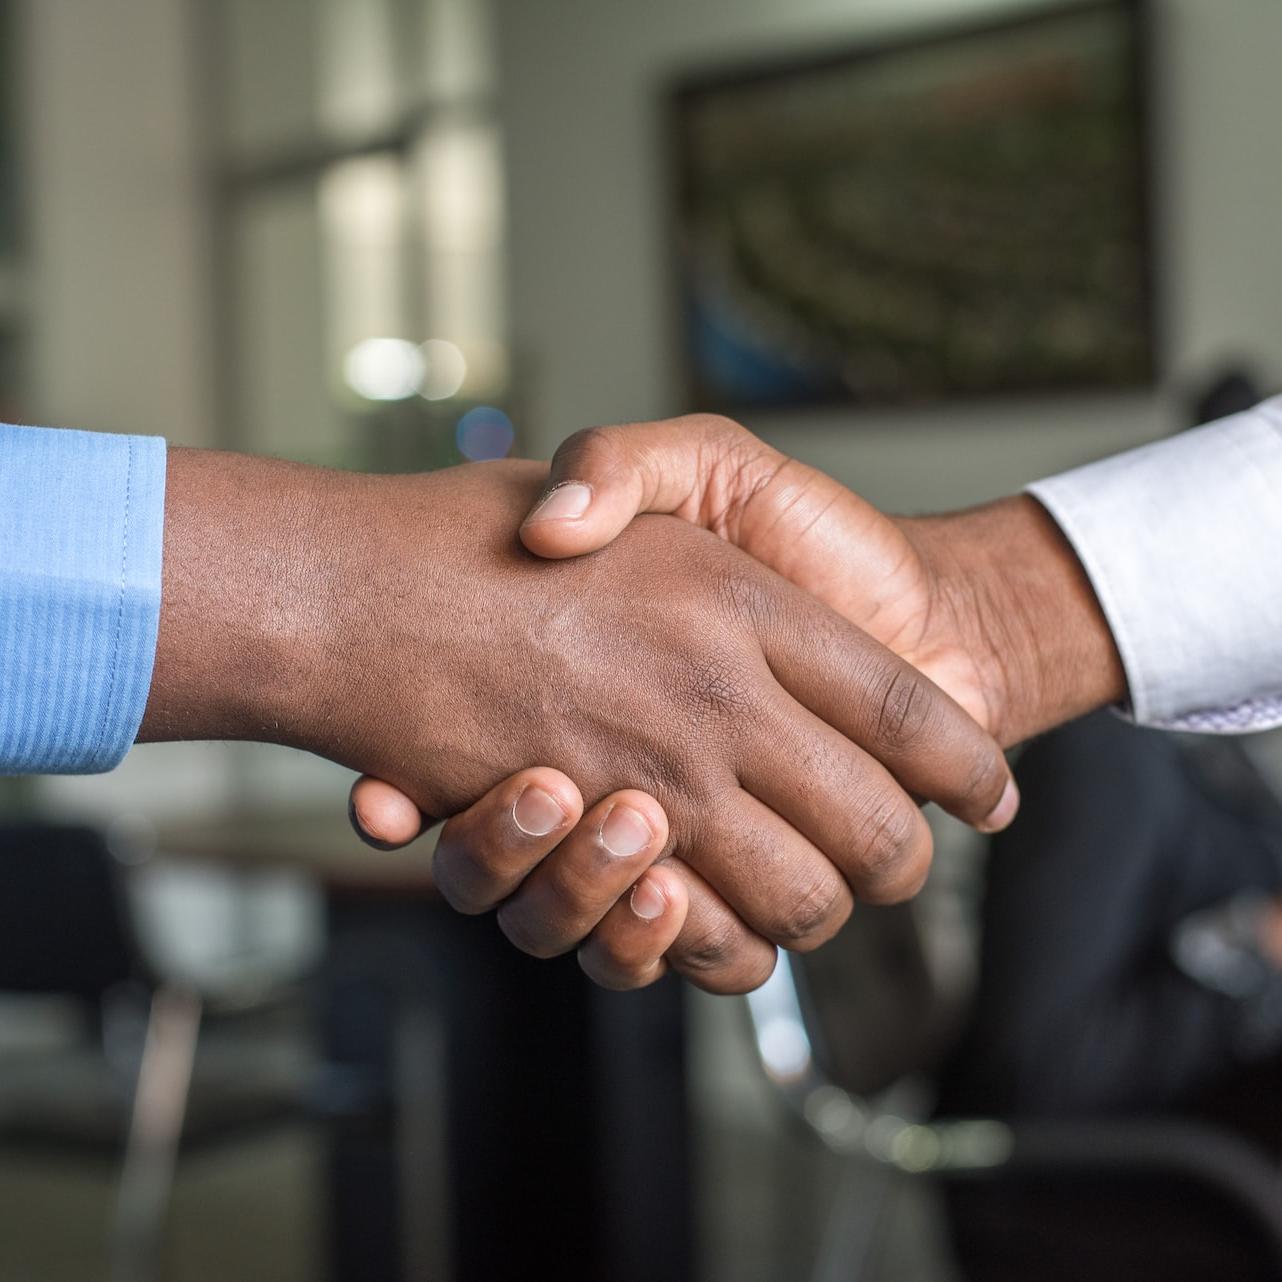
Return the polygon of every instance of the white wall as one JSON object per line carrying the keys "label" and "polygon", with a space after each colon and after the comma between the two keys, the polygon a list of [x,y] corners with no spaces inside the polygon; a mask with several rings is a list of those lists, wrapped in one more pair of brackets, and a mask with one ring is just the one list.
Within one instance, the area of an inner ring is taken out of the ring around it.
{"label": "white wall", "polygon": [[56,425],[91,426],[159,434],[184,443],[209,443],[213,438],[208,353],[203,198],[194,148],[196,92],[189,69],[191,6],[174,0],[26,0],[22,7],[27,192],[32,254],[33,345],[30,375],[32,416]]}
{"label": "white wall", "polygon": [[[510,178],[514,338],[527,381],[528,436],[544,454],[567,432],[589,424],[684,411],[674,374],[657,94],[676,71],[774,51],[780,54],[996,7],[973,0],[500,0],[499,37]],[[1282,5],[1249,0],[1158,0],[1164,47],[1163,131],[1168,144],[1159,206],[1166,233],[1163,257],[1172,370],[1195,376],[1223,355],[1245,354],[1282,377],[1282,130],[1278,130],[1278,61],[1282,51]],[[1174,425],[1164,396],[1130,395],[976,402],[945,410],[759,416],[749,424],[783,448],[815,463],[892,508],[908,510],[969,502],[1010,490],[1041,474],[1148,439]],[[1021,0],[1002,9],[1045,7],[1046,0]]]}

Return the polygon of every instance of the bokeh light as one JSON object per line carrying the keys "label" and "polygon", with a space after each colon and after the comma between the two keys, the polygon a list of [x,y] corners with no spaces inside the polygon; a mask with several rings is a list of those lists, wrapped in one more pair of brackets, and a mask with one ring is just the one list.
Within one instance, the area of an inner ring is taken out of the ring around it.
{"label": "bokeh light", "polygon": [[383,337],[365,339],[351,348],[344,359],[343,372],[346,383],[358,395],[370,401],[396,401],[409,398],[419,391],[425,376],[425,357],[416,345],[404,339]]}
{"label": "bokeh light", "polygon": [[467,375],[467,361],[462,351],[456,344],[443,339],[428,339],[418,350],[423,369],[418,391],[427,401],[446,400],[458,394]]}
{"label": "bokeh light", "polygon": [[489,406],[479,406],[470,410],[461,417],[456,428],[456,442],[461,453],[470,460],[479,461],[506,458],[515,442],[515,427],[509,417],[502,410]]}

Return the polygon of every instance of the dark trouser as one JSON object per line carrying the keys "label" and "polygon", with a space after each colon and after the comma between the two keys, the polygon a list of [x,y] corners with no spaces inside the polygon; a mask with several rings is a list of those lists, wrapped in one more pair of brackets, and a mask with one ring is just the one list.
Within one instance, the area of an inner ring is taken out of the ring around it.
{"label": "dark trouser", "polygon": [[[1096,714],[1032,744],[1016,770],[1025,803],[1015,826],[994,840],[984,908],[980,984],[970,1029],[946,1079],[942,1110],[954,1114],[1063,1119],[1174,1114],[1220,1122],[1274,1151],[1282,1131],[1282,1071],[1258,1057],[1258,1011],[1186,978],[1169,960],[1169,934],[1179,920],[1248,888],[1282,889],[1282,816],[1251,789],[1223,789],[1170,737],[1131,728],[1108,714]],[[959,1254],[971,1278],[989,1280],[1190,1278],[1258,1276],[1235,1262],[1232,1220],[1222,1206],[1189,1207],[1190,1191],[1148,1182],[958,1189],[951,1195]],[[1206,750],[1233,764],[1233,747]],[[1242,1048],[1250,1043],[1257,1061],[1249,1064]]]}

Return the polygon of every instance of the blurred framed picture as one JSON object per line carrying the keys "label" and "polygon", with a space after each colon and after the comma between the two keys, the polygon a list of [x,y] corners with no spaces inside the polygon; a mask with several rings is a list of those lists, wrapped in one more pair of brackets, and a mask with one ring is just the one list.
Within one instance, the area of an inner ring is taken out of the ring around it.
{"label": "blurred framed picture", "polygon": [[903,41],[828,53],[812,60],[698,76],[678,84],[670,100],[680,327],[689,401],[702,408],[736,409],[840,402],[903,403],[1006,392],[1121,388],[1151,383],[1155,368],[1151,237],[1149,232],[1144,9],[1141,0],[1096,1],[976,28],[932,32]]}

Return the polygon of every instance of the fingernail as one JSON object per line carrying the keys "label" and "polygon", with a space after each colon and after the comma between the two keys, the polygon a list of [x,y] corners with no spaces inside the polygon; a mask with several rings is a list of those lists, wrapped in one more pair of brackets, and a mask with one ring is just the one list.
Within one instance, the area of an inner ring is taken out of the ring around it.
{"label": "fingernail", "polygon": [[513,818],[516,825],[526,836],[541,837],[547,835],[565,821],[565,812],[550,794],[538,786],[529,786],[519,796],[513,808]]}
{"label": "fingernail", "polygon": [[634,855],[646,847],[653,838],[653,831],[642,815],[630,807],[623,805],[616,805],[611,809],[602,826],[601,833],[602,842],[611,854],[621,857]]}
{"label": "fingernail", "polygon": [[667,906],[666,898],[647,878],[639,882],[634,886],[630,899],[631,910],[640,918],[647,921],[653,921],[662,915]]}
{"label": "fingernail", "polygon": [[526,519],[525,524],[546,520],[571,519],[581,517],[589,506],[592,496],[591,487],[583,483],[571,482],[560,485],[553,489],[531,513]]}
{"label": "fingernail", "polygon": [[1004,791],[997,805],[978,826],[980,831],[991,833],[1005,829],[1013,820],[1018,810],[1020,802],[1020,795],[1013,778],[1008,778]]}

